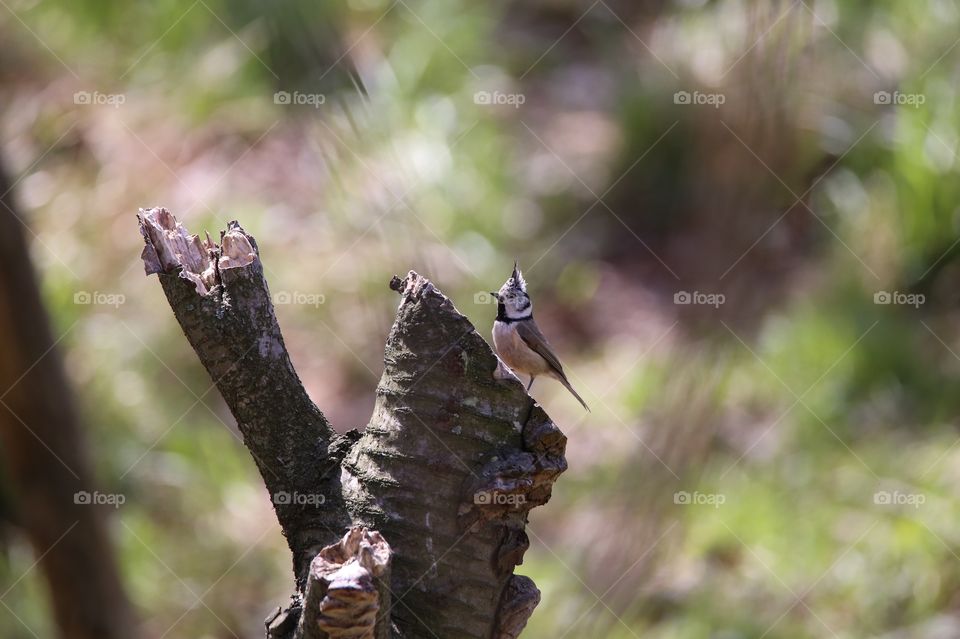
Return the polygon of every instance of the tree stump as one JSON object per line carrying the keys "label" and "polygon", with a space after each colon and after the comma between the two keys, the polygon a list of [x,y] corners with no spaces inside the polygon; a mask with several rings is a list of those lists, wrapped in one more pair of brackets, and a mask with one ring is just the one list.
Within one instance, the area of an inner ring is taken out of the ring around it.
{"label": "tree stump", "polygon": [[190,234],[165,208],[152,208],[138,214],[145,245],[142,256],[147,274],[158,273],[165,295],[184,333],[232,412],[269,493],[292,554],[296,590],[289,605],[267,618],[267,635],[276,639],[332,637],[497,639],[517,637],[540,598],[532,580],[512,574],[529,544],[524,530],[529,510],[549,500],[553,483],[565,468],[565,437],[500,361],[474,327],[432,283],[413,271],[389,284],[402,298],[385,348],[385,364],[372,417],[364,432],[336,433],[308,396],[291,364],[274,312],[256,241],[235,220],[220,234],[219,243]]}

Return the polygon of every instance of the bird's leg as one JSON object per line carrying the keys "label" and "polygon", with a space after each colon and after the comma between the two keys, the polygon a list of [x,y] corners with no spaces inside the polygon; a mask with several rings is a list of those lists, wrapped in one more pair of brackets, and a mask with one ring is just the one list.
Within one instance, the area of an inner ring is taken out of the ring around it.
{"label": "bird's leg", "polygon": [[535,376],[531,375],[530,381],[527,387],[527,391],[529,394],[530,388],[531,388],[535,378]]}

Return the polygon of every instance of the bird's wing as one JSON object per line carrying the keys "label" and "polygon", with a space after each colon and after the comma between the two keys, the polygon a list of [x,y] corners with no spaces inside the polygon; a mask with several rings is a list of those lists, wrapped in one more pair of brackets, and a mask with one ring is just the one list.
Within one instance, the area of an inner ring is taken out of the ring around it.
{"label": "bird's wing", "polygon": [[516,326],[517,333],[529,348],[540,355],[553,370],[559,380],[574,396],[589,413],[590,409],[587,404],[574,389],[567,379],[560,362],[542,333],[531,318],[530,320],[517,322]]}
{"label": "bird's wing", "polygon": [[565,379],[565,375],[561,364],[558,358],[554,353],[546,338],[532,319],[527,321],[521,321],[516,323],[516,329],[518,334],[531,350],[539,354],[555,372]]}

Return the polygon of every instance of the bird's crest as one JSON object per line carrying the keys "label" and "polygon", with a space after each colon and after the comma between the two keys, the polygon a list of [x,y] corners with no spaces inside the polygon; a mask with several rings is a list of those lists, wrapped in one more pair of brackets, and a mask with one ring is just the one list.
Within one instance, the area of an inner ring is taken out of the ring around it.
{"label": "bird's crest", "polygon": [[519,268],[517,260],[515,260],[513,271],[510,279],[507,283],[509,287],[517,288],[526,293],[526,283]]}

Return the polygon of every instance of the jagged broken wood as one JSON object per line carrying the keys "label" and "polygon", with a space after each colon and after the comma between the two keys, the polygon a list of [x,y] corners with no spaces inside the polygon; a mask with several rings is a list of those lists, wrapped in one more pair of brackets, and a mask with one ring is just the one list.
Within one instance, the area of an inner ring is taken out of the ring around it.
{"label": "jagged broken wood", "polygon": [[354,637],[368,637],[372,639],[388,639],[389,623],[376,624],[380,610],[389,610],[390,598],[389,575],[391,552],[389,545],[378,532],[355,526],[337,543],[326,547],[312,560],[304,595],[303,608],[295,639],[350,639]]}
{"label": "jagged broken wood", "polygon": [[266,485],[292,553],[296,590],[291,603],[267,619],[267,635],[276,639],[335,637],[505,639],[517,637],[540,598],[532,580],[512,574],[529,544],[524,530],[529,510],[548,501],[553,483],[565,467],[565,437],[502,364],[473,326],[432,283],[414,272],[390,282],[402,299],[386,345],[384,373],[378,385],[375,410],[364,432],[336,433],[306,393],[290,361],[276,319],[255,240],[233,221],[216,242],[190,234],[165,208],[139,211],[146,273],[157,273],[168,301],[190,343],[229,406]]}

